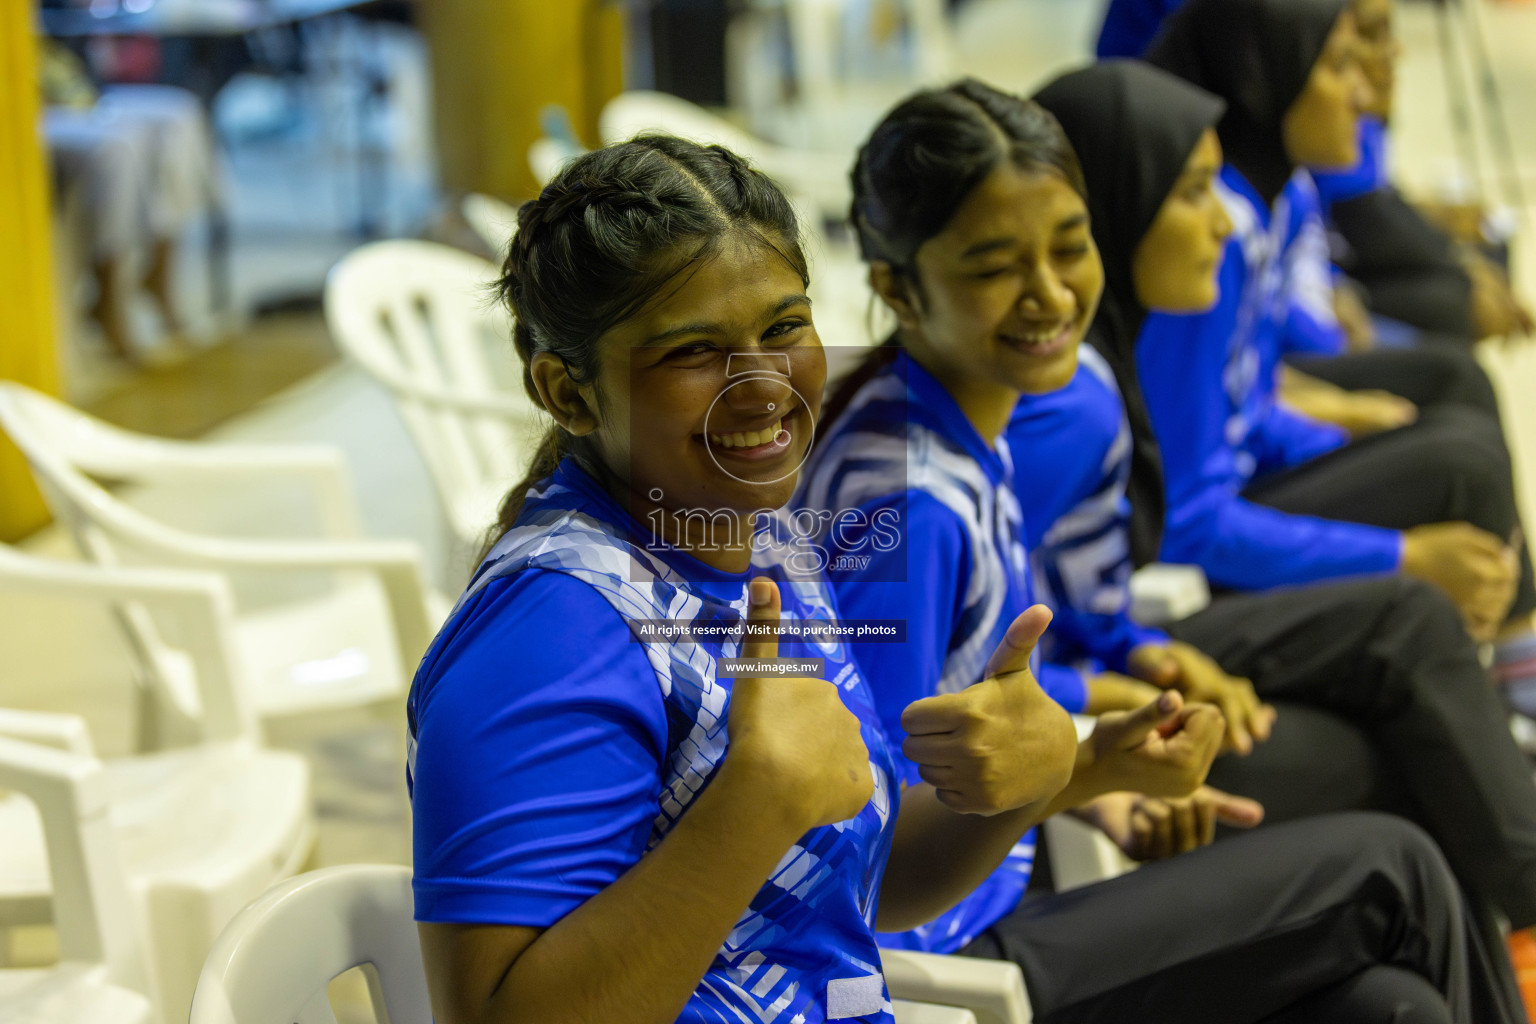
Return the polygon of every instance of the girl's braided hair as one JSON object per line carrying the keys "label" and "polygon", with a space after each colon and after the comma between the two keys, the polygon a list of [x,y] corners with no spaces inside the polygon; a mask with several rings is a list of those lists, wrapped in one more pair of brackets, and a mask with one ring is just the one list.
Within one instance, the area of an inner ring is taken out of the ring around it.
{"label": "girl's braided hair", "polygon": [[[666,135],[649,134],[583,155],[566,166],[536,199],[523,204],[495,293],[514,316],[513,342],[524,363],[524,389],[535,402],[543,405],[530,373],[534,355],[548,351],[560,358],[573,381],[588,385],[597,379],[599,337],[636,314],[677,274],[715,254],[723,238],[736,231],[746,231],[781,254],[807,284],[808,270],[794,208],[777,186],[734,152]],[[552,473],[564,457],[574,458],[599,480],[604,476],[589,441],[571,436],[556,424],[542,439],[527,476],[508,491],[486,545],[488,550],[515,522],[529,486]]]}

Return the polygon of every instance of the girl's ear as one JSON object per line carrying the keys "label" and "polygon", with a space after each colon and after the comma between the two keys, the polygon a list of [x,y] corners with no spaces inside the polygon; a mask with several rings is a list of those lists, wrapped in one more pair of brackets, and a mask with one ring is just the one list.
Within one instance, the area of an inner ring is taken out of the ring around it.
{"label": "girl's ear", "polygon": [[563,361],[553,353],[546,351],[534,354],[529,371],[543,405],[560,427],[574,436],[583,436],[595,430],[598,425],[597,418],[578,384],[571,378]]}
{"label": "girl's ear", "polygon": [[892,311],[903,328],[913,328],[918,324],[922,310],[914,287],[906,275],[898,273],[887,261],[872,261],[869,267],[868,278],[871,288]]}

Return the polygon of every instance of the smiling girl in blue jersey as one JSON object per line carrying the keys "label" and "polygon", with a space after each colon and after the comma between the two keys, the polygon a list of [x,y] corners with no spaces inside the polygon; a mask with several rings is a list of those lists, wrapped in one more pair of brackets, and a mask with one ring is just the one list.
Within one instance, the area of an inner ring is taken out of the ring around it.
{"label": "smiling girl in blue jersey", "polygon": [[[416,899],[428,983],[437,1024],[735,1022],[892,1021],[873,928],[916,926],[949,907],[991,872],[1067,781],[1074,755],[1072,725],[1026,670],[1047,613],[1033,608],[997,636],[985,682],[957,698],[914,708],[939,731],[922,756],[945,785],[901,788],[865,679],[841,642],[789,636],[777,644],[762,628],[835,622],[838,610],[822,577],[795,569],[802,547],[778,510],[790,495],[818,413],[826,366],[806,297],[807,271],[791,207],[776,187],[730,152],[658,135],[597,151],[573,162],[521,213],[499,290],[517,317],[514,335],[529,392],[556,422],[527,480],[510,490],[492,548],[419,668],[408,702]],[[781,655],[813,659],[819,674],[733,674],[721,659],[740,656],[755,664]],[[1407,912],[1439,935],[1452,936],[1454,905],[1409,899]]]}
{"label": "smiling girl in blue jersey", "polygon": [[[854,655],[870,684],[879,716],[899,748],[897,775],[908,787],[945,780],[928,751],[944,732],[907,702],[963,697],[982,672],[983,652],[1033,591],[1005,428],[1022,391],[1059,389],[1076,371],[1078,345],[1093,318],[1103,280],[1074,156],[1054,121],[1039,108],[970,81],[910,97],[888,115],[862,149],[854,174],[854,222],[876,291],[897,316],[898,333],[860,368],[834,398],[796,500],[819,516],[861,521],[885,511],[901,522],[901,543],[880,548],[855,529],[829,532],[829,550],[869,553],[861,569],[832,574],[840,608],[849,617],[905,620],[905,643],[856,645]],[[1466,995],[1446,991],[1403,946],[1356,913],[1383,879],[1402,879],[1403,844],[1423,850],[1417,830],[1381,816],[1359,814],[1296,823],[1193,852],[1093,887],[1021,903],[1032,850],[1027,843],[971,896],[931,926],[880,938],[889,945],[1012,959],[1025,971],[1036,1019],[1043,1022],[1124,1020],[1215,1021],[1384,1019],[1395,1011],[1423,1020],[1472,1020]],[[1071,808],[1108,791],[1130,789],[1172,796],[1197,782],[1221,735],[1215,710],[1165,694],[1147,708],[1105,715],[1081,747],[1072,780],[1050,809]]]}

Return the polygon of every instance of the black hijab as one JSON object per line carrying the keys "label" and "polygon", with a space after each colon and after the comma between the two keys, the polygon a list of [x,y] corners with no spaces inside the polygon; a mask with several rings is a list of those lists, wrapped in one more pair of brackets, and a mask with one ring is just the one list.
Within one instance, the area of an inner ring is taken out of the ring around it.
{"label": "black hijab", "polygon": [[1132,471],[1128,491],[1132,509],[1131,545],[1133,561],[1139,565],[1155,560],[1160,544],[1165,506],[1161,460],[1136,372],[1135,341],[1148,311],[1138,303],[1132,279],[1132,259],[1203,133],[1223,116],[1223,101],[1168,74],[1136,61],[1113,59],[1059,77],[1036,94],[1034,100],[1057,117],[1077,154],[1087,187],[1092,232],[1105,267],[1106,289],[1088,339],[1115,371],[1133,435]]}
{"label": "black hijab", "polygon": [[1145,55],[1148,61],[1226,100],[1227,110],[1218,127],[1227,162],[1240,171],[1268,203],[1272,203],[1294,170],[1283,146],[1282,122],[1285,112],[1299,96],[1348,0],[1190,0],[1167,19]]}

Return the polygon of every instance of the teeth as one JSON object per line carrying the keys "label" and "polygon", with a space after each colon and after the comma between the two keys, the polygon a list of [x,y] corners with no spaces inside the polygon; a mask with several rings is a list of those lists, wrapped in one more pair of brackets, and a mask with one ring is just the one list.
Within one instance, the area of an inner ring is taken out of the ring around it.
{"label": "teeth", "polygon": [[1020,333],[1019,338],[1028,345],[1044,345],[1058,337],[1063,329],[1060,325],[1044,332]]}
{"label": "teeth", "polygon": [[726,448],[743,448],[756,447],[775,440],[782,428],[782,419],[759,431],[736,432],[729,434],[708,434],[711,443]]}

